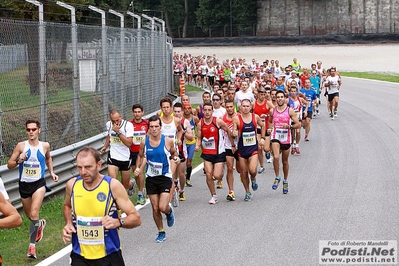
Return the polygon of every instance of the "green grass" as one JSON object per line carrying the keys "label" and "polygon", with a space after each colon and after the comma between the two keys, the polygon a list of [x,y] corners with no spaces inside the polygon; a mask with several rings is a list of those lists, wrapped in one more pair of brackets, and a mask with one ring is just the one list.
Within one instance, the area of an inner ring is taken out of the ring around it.
{"label": "green grass", "polygon": [[392,82],[399,83],[399,75],[382,73],[364,72],[339,72],[341,76],[352,77],[353,77],[376,80]]}
{"label": "green grass", "polygon": [[188,92],[202,92],[204,91],[200,88],[190,85],[185,85],[185,91]]}

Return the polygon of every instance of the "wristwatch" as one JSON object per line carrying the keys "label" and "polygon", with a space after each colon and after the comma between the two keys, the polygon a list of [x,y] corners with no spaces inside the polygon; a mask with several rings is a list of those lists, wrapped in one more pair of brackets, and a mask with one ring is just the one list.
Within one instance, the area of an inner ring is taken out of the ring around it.
{"label": "wristwatch", "polygon": [[123,219],[119,219],[120,225],[120,227],[123,227],[125,222]]}

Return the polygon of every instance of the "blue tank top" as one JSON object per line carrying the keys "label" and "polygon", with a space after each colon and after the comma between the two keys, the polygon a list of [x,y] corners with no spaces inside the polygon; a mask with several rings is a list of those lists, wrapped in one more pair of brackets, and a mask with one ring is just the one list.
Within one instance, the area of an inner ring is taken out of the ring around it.
{"label": "blue tank top", "polygon": [[280,85],[280,86],[276,84],[275,87],[275,89],[281,91],[285,91],[285,89],[284,84]]}
{"label": "blue tank top", "polygon": [[160,143],[157,147],[153,147],[150,145],[149,136],[146,137],[145,144],[145,149],[144,153],[147,160],[146,171],[146,176],[149,177],[163,176],[167,177],[172,178],[172,174],[169,162],[170,152],[165,146],[166,143],[164,135],[161,135],[161,139]]}
{"label": "blue tank top", "polygon": [[238,142],[238,154],[243,157],[248,158],[252,155],[258,153],[258,143],[256,133],[257,124],[256,126],[255,114],[252,114],[252,119],[249,123],[245,123],[243,120],[241,115],[238,115],[239,120],[240,122],[240,126],[239,130],[240,134]]}

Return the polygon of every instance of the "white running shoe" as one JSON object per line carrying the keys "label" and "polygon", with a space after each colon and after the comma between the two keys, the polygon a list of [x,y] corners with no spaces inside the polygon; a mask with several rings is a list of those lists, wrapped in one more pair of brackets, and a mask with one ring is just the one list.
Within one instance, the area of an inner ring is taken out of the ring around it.
{"label": "white running shoe", "polygon": [[218,201],[218,199],[216,195],[213,195],[211,199],[209,200],[209,204],[216,204]]}

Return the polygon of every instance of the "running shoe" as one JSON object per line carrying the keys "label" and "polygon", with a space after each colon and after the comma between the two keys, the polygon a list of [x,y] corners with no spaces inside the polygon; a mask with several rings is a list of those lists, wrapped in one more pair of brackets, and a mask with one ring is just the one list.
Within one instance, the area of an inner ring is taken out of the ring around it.
{"label": "running shoe", "polygon": [[334,111],[334,118],[337,118],[337,111]]}
{"label": "running shoe", "polygon": [[264,167],[260,167],[258,171],[258,174],[260,174],[264,172],[265,170],[265,168]]}
{"label": "running shoe", "polygon": [[305,141],[309,141],[308,135],[305,135],[305,139],[304,137]]}
{"label": "running shoe", "polygon": [[330,115],[331,120],[334,120],[334,116],[331,112]]}
{"label": "running shoe", "polygon": [[268,161],[271,157],[271,156],[270,152],[267,152],[265,153],[265,157]]}
{"label": "running shoe", "polygon": [[36,253],[35,246],[33,246],[29,245],[27,256],[28,258],[37,259]]}
{"label": "running shoe", "polygon": [[320,115],[320,112],[318,108],[316,111],[317,115]]}
{"label": "running shoe", "polygon": [[186,180],[186,186],[189,187],[193,187],[193,185],[192,185],[190,180]]}
{"label": "running shoe", "polygon": [[168,214],[166,214],[167,222],[168,227],[173,227],[175,223],[174,211],[172,206],[170,205],[172,204],[169,204],[170,208],[170,213]]}
{"label": "running shoe", "polygon": [[130,180],[132,183],[132,185],[127,191],[129,197],[133,196],[135,192],[135,184],[136,182],[134,178],[131,178]]}
{"label": "running shoe", "polygon": [[257,185],[256,181],[254,181],[256,182],[252,181],[252,187],[253,191],[259,190],[258,189],[258,183]]}
{"label": "running shoe", "polygon": [[39,225],[37,234],[36,238],[36,242],[42,241],[40,240],[43,238],[44,234],[44,229],[46,225],[46,221],[44,219],[40,219],[42,220],[39,220]]}
{"label": "running shoe", "polygon": [[218,189],[222,189],[223,188],[223,184],[222,180],[219,180],[218,179],[216,188]]}
{"label": "running shoe", "polygon": [[176,190],[174,190],[172,198],[172,203],[173,207],[178,207],[179,205],[179,201],[178,194]]}
{"label": "running shoe", "polygon": [[280,177],[276,177],[272,186],[272,189],[275,190],[277,189],[281,180],[281,178]]}
{"label": "running shoe", "polygon": [[164,232],[159,232],[155,240],[156,243],[161,243],[166,240],[166,233]]}
{"label": "running shoe", "polygon": [[267,159],[267,163],[273,163],[273,158],[271,155],[269,159]]}
{"label": "running shoe", "polygon": [[246,192],[246,194],[244,198],[244,201],[251,201],[251,194],[248,192]]}
{"label": "running shoe", "polygon": [[179,192],[179,200],[181,201],[185,201],[186,200],[185,196],[185,192],[183,191],[184,192]]}
{"label": "running shoe", "polygon": [[288,181],[283,181],[283,194],[287,194],[289,190],[288,183]]}
{"label": "running shoe", "polygon": [[234,192],[230,192],[226,197],[227,200],[230,201],[235,201],[235,197]]}
{"label": "running shoe", "polygon": [[299,147],[296,147],[296,154],[299,155],[301,154]]}
{"label": "running shoe", "polygon": [[291,150],[291,155],[294,155],[296,151],[296,149],[294,146]]}
{"label": "running shoe", "polygon": [[211,199],[209,200],[209,204],[216,204],[218,201],[218,199],[216,195],[213,195]]}
{"label": "running shoe", "polygon": [[144,205],[145,204],[145,200],[143,195],[141,194],[140,193],[137,197],[137,204]]}

